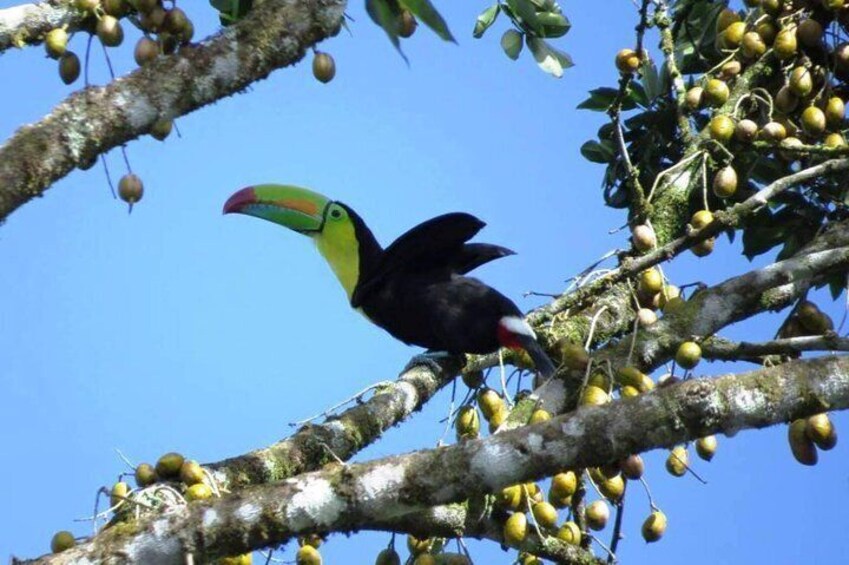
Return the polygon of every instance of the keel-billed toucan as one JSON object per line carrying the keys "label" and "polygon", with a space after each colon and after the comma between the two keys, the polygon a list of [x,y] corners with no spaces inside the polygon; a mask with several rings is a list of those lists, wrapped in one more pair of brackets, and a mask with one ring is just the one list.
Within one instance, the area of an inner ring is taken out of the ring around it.
{"label": "keel-billed toucan", "polygon": [[487,262],[514,253],[504,247],[480,243],[467,243],[485,224],[474,216],[464,213],[450,213],[428,220],[409,230],[384,250],[360,217],[349,207],[312,191],[292,186],[265,184],[245,188],[230,196],[224,207],[224,213],[240,213],[265,219],[311,237],[345,289],[351,305],[399,340],[435,351],[484,354],[502,347],[526,349],[541,374],[548,376],[554,373],[555,367],[537,342],[534,333],[515,304],[496,290],[465,274]]}

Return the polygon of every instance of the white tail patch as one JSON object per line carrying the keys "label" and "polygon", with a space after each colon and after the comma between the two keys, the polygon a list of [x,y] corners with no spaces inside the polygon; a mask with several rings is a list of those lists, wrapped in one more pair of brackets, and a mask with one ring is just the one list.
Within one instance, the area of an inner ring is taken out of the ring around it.
{"label": "white tail patch", "polygon": [[499,319],[499,324],[505,329],[511,333],[515,334],[528,336],[534,339],[537,339],[535,333],[528,323],[521,318],[514,316],[506,316]]}

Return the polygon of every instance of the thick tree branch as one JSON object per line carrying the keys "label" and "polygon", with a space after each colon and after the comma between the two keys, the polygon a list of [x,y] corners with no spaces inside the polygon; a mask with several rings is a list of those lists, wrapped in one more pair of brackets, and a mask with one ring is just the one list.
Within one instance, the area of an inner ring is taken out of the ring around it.
{"label": "thick tree branch", "polygon": [[54,28],[66,26],[69,32],[76,31],[85,19],[85,14],[74,9],[72,5],[74,0],[48,0],[43,2],[24,4],[0,10],[0,54],[12,47],[20,47],[41,43],[46,33]]}
{"label": "thick tree branch", "polygon": [[182,563],[189,552],[202,561],[286,541],[299,534],[314,531],[348,531],[365,528],[419,510],[466,499],[470,493],[492,492],[505,486],[548,476],[564,468],[583,468],[600,465],[634,453],[667,446],[711,434],[764,427],[825,411],[849,408],[849,356],[828,356],[712,379],[693,379],[640,396],[601,406],[586,407],[543,423],[444,448],[423,451],[355,465],[336,465],[275,484],[247,488],[208,503],[194,503],[146,520],[132,528],[115,528],[105,531],[95,541],[35,562],[58,564],[88,562],[161,564]]}
{"label": "thick tree branch", "polygon": [[21,127],[0,149],[0,221],[26,202],[42,194],[50,185],[73,169],[91,164],[99,154],[147,133],[155,120],[183,115],[242,90],[250,84],[265,77],[275,69],[293,64],[302,58],[309,47],[339,31],[346,0],[268,0],[255,7],[243,20],[196,45],[157,60],[104,87],[90,87],[74,93],[37,124]]}

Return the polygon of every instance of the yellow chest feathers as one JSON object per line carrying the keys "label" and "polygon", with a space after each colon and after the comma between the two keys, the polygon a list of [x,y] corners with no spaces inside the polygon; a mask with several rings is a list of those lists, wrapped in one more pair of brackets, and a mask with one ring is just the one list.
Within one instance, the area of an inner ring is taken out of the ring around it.
{"label": "yellow chest feathers", "polygon": [[359,245],[355,234],[354,225],[350,222],[327,222],[322,232],[315,237],[315,242],[319,251],[329,264],[345,290],[350,301],[359,278],[360,259],[359,254]]}

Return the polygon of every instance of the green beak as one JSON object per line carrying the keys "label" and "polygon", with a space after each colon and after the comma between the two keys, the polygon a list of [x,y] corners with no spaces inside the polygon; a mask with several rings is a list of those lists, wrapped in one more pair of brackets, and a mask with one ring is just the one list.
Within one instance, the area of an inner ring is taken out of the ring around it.
{"label": "green beak", "polygon": [[303,234],[319,233],[323,228],[325,212],[331,201],[323,195],[303,188],[287,185],[265,184],[244,188],[233,194],[224,205],[223,213],[239,213],[264,219],[281,225]]}

